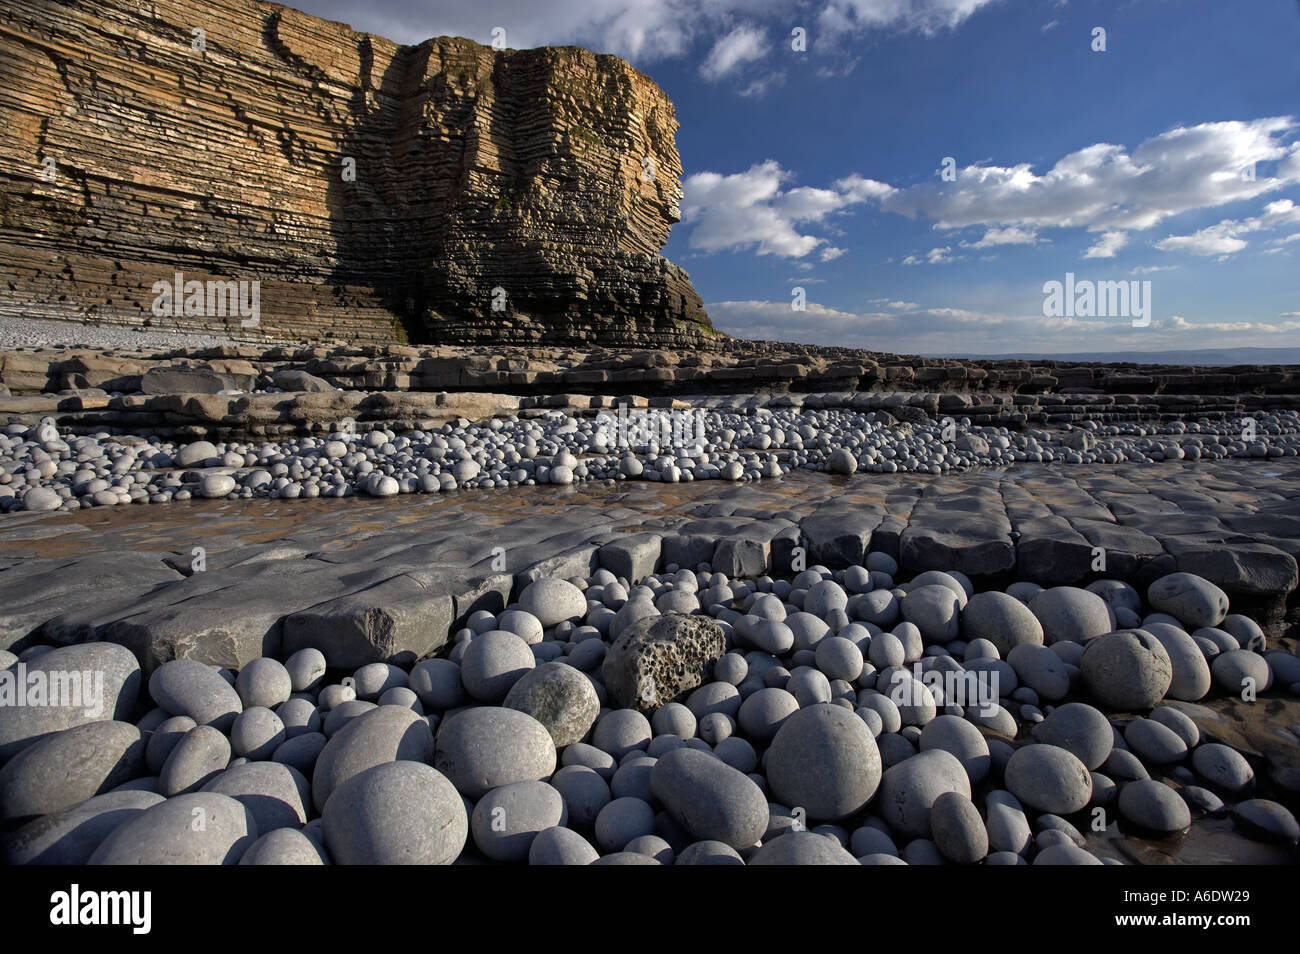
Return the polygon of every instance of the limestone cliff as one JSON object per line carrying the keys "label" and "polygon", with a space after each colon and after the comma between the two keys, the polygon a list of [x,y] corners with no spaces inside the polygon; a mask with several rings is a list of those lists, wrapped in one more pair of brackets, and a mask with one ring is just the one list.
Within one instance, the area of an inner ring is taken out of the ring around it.
{"label": "limestone cliff", "polygon": [[[571,47],[513,51],[446,36],[406,47],[277,5],[247,0],[8,0],[0,21],[0,313],[81,318],[296,340],[561,342],[667,346],[696,344],[714,334],[687,274],[658,255],[678,214],[681,172],[673,104],[651,80],[618,58]],[[260,282],[259,324],[235,314],[157,315],[154,283],[183,280]]]}

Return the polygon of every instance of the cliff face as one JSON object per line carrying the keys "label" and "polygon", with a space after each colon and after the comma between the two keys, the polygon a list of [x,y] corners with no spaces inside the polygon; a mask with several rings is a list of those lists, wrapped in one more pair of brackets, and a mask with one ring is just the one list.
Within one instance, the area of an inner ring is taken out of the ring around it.
{"label": "cliff face", "polygon": [[[409,48],[274,4],[243,0],[9,0],[0,17],[0,313],[79,318],[301,340],[562,342],[668,346],[696,344],[713,333],[687,274],[658,255],[678,214],[681,170],[673,105],[651,80],[617,58],[570,47],[501,52],[465,39],[441,37]],[[155,282],[173,282],[177,273],[190,280],[260,282],[259,323],[240,313],[157,315]]]}

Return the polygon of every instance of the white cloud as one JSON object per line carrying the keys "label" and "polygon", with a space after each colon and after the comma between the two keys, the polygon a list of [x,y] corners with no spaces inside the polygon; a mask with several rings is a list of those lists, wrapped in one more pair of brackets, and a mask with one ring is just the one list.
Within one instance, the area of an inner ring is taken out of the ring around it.
{"label": "white cloud", "polygon": [[[780,186],[790,175],[771,159],[739,174],[700,173],[686,180],[683,222],[695,222],[691,247],[713,250],[757,247],[760,253],[800,258],[827,241],[794,225],[818,221],[855,203],[871,202],[882,210],[913,218],[931,218],[939,230],[984,226],[984,237],[962,247],[982,248],[1042,242],[1039,231],[1048,228],[1084,228],[1104,234],[1084,255],[1089,258],[1112,258],[1129,243],[1128,231],[1149,229],[1180,213],[1220,206],[1300,184],[1300,143],[1284,143],[1299,128],[1292,117],[1180,126],[1147,140],[1130,152],[1120,145],[1094,144],[1068,154],[1040,176],[1027,163],[1009,167],[970,165],[961,170],[956,182],[927,181],[904,189],[854,173],[834,181],[831,189],[803,188],[782,192]],[[1224,223],[1190,236],[1171,236],[1155,245],[1166,250],[1184,250],[1203,255],[1230,254],[1245,247],[1240,233],[1300,221],[1300,215],[1290,198],[1271,202],[1257,219]],[[1242,176],[1243,168],[1255,161],[1278,161],[1274,175]],[[905,264],[919,263],[915,254],[904,259]]]}
{"label": "white cloud", "polygon": [[922,259],[912,254],[901,261],[904,265],[935,264],[946,264],[960,259],[949,256],[951,246],[931,248]]}
{"label": "white cloud", "polygon": [[701,76],[707,80],[716,82],[735,73],[746,65],[762,58],[767,54],[769,47],[765,31],[754,26],[742,25],[718,39],[700,69]]}
{"label": "white cloud", "polygon": [[[934,219],[940,229],[974,226],[1083,227],[1101,231],[1144,230],[1180,213],[1255,197],[1300,182],[1300,148],[1284,145],[1284,138],[1298,127],[1291,116],[1247,121],[1231,121],[1179,127],[1146,140],[1130,153],[1124,146],[1097,143],[1068,154],[1040,176],[1026,162],[1015,166],[970,165],[960,171],[956,182],[929,181],[904,189],[896,189],[881,198],[881,208],[912,218]],[[1248,179],[1240,173],[1250,162],[1281,160],[1274,175]]]}
{"label": "white cloud", "polygon": [[835,260],[845,254],[847,250],[843,248],[831,247],[826,247],[821,250],[820,255],[821,262],[827,262]]}
{"label": "white cloud", "polygon": [[1200,256],[1229,255],[1242,250],[1249,244],[1241,235],[1300,223],[1300,208],[1291,199],[1283,199],[1266,204],[1262,215],[1242,220],[1225,220],[1188,235],[1172,235],[1155,243],[1155,247],[1165,251],[1181,251]]}
{"label": "white cloud", "polygon": [[829,261],[843,253],[822,237],[805,233],[802,224],[819,222],[849,205],[865,201],[872,188],[862,179],[835,190],[804,187],[782,189],[792,176],[774,160],[766,160],[741,173],[726,175],[710,172],[694,174],[685,180],[681,222],[691,226],[689,247],[707,251],[755,249],[757,254],[800,259],[826,244],[821,261]]}
{"label": "white cloud", "polygon": [[1042,32],[1046,33],[1057,27],[1061,24],[1061,20],[1054,19],[1044,24],[1041,28]]}
{"label": "white cloud", "polygon": [[957,27],[981,8],[992,4],[996,0],[830,0],[819,17],[823,28],[845,31],[890,28],[921,32],[928,35]]}
{"label": "white cloud", "polygon": [[1104,233],[1098,241],[1085,252],[1084,258],[1114,258],[1118,252],[1128,244],[1128,237],[1126,233],[1113,231]]}
{"label": "white cloud", "polygon": [[914,306],[901,310],[845,311],[809,301],[804,312],[793,312],[789,301],[725,301],[705,304],[714,324],[723,331],[748,338],[823,343],[830,341],[846,347],[879,348],[882,341],[889,341],[889,351],[898,354],[935,354],[1058,353],[1129,350],[1156,351],[1189,348],[1240,347],[1243,332],[1269,343],[1269,336],[1288,335],[1292,338],[1272,339],[1279,345],[1289,344],[1300,326],[1300,313],[1282,314],[1280,320],[1194,321],[1179,315],[1153,321],[1149,327],[1133,328],[1128,320],[1089,320],[1044,317],[1040,312],[1041,297],[1032,290],[1024,313],[1002,313],[960,308]]}
{"label": "white cloud", "polygon": [[961,242],[961,246],[979,249],[1008,245],[1015,245],[1022,244],[1033,245],[1039,243],[1039,237],[1033,229],[1024,229],[1012,226],[1004,229],[994,228],[989,228],[981,239],[974,243]]}
{"label": "white cloud", "polygon": [[1136,267],[1132,270],[1132,274],[1140,275],[1147,274],[1176,270],[1180,267],[1176,265],[1166,265],[1164,266],[1144,266]]}
{"label": "white cloud", "polygon": [[1164,251],[1180,251],[1199,256],[1229,255],[1247,247],[1249,242],[1236,237],[1232,230],[1220,225],[1208,227],[1190,235],[1170,236],[1155,243],[1155,247]]}
{"label": "white cloud", "polygon": [[865,201],[882,198],[896,191],[891,185],[871,179],[867,179],[855,174],[836,180],[833,186],[854,201]]}
{"label": "white cloud", "polygon": [[[347,23],[359,31],[370,32],[404,44],[417,44],[435,35],[464,36],[488,45],[496,27],[504,28],[506,45],[517,50],[546,45],[580,45],[598,52],[614,53],[641,65],[693,54],[702,42],[714,50],[735,31],[738,16],[757,21],[769,17],[788,34],[791,13],[799,12],[820,25],[810,33],[822,51],[838,45],[851,49],[853,39],[871,30],[919,31],[928,35],[960,24],[976,10],[996,0],[830,0],[817,18],[821,0],[746,0],[585,0],[581,3],[531,0],[477,0],[473,3],[438,4],[382,0],[360,5],[353,0],[296,0],[292,5],[313,15]],[[727,58],[719,53],[718,66]],[[848,61],[846,73],[857,60]]]}

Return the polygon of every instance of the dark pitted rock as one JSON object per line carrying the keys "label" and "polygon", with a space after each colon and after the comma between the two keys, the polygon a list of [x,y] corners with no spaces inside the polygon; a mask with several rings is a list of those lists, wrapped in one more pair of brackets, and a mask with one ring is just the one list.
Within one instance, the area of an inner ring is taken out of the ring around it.
{"label": "dark pitted rock", "polygon": [[330,795],[322,813],[326,846],[332,860],[338,864],[377,865],[398,864],[421,865],[449,865],[460,855],[468,836],[469,824],[464,802],[452,783],[436,769],[417,761],[397,760],[375,765],[347,779]]}
{"label": "dark pitted rock", "polygon": [[622,631],[614,641],[602,665],[602,678],[613,704],[647,713],[708,681],[714,663],[726,650],[726,639],[720,627],[707,617],[671,615],[639,620]]}
{"label": "dark pitted rock", "polygon": [[248,808],[235,799],[217,793],[197,792],[175,796],[144,810],[117,827],[92,854],[87,863],[91,865],[234,865],[259,836],[254,817]]}
{"label": "dark pitted rock", "polygon": [[440,724],[434,752],[434,766],[452,781],[458,791],[472,799],[477,799],[491,789],[516,782],[545,779],[555,770],[557,749],[545,726],[529,715],[512,709],[489,707],[478,707],[459,711]]}
{"label": "dark pitted rock", "polygon": [[88,723],[43,738],[22,751],[0,769],[0,818],[10,822],[20,822],[72,807],[90,798],[107,792],[145,773],[145,744],[139,729],[129,723],[109,721]]}
{"label": "dark pitted rock", "polygon": [[[38,683],[47,687],[46,704],[17,706],[9,705],[0,706],[0,763],[6,762],[19,752],[43,738],[73,727],[99,721],[129,721],[135,712],[142,684],[140,666],[134,655],[124,647],[111,643],[92,642],[52,649],[24,662],[28,686],[16,687],[17,670],[8,671],[12,681],[6,690],[32,691]],[[52,704],[56,694],[62,704]],[[100,672],[102,676],[102,700],[100,694]]]}
{"label": "dark pitted rock", "polygon": [[1085,686],[1102,705],[1115,711],[1136,711],[1150,709],[1162,699],[1171,685],[1173,672],[1170,657],[1158,639],[1143,630],[1127,630],[1104,635],[1091,640],[1085,648],[1079,666]]}
{"label": "dark pitted rock", "polygon": [[185,715],[193,718],[198,725],[209,725],[224,733],[230,732],[237,715],[243,710],[243,704],[235,689],[220,675],[215,667],[191,659],[174,659],[162,664],[149,678],[149,692],[154,701],[170,715]]}
{"label": "dark pitted rock", "polygon": [[1004,773],[1007,787],[1019,801],[1040,811],[1064,815],[1078,811],[1087,805],[1091,796],[1091,776],[1087,767],[1068,750],[1051,745],[1035,743],[1018,749],[1008,762]]}
{"label": "dark pitted rock", "polygon": [[595,722],[600,710],[600,702],[590,679],[571,666],[551,661],[528,672],[511,687],[501,705],[528,714],[546,727],[558,749],[582,740]]}
{"label": "dark pitted rock", "polygon": [[376,765],[395,760],[428,762],[433,752],[433,742],[428,722],[408,708],[388,705],[374,708],[353,719],[330,738],[317,758],[311,781],[312,799],[317,809],[322,811],[331,794],[347,780]]}
{"label": "dark pitted rock", "polygon": [[858,861],[835,841],[822,835],[806,831],[792,831],[765,843],[749,860],[749,865],[857,865]]}
{"label": "dark pitted rock", "polygon": [[651,786],[654,794],[678,823],[695,839],[703,841],[718,841],[740,850],[753,846],[763,836],[768,824],[768,805],[762,791],[750,778],[711,755],[694,749],[682,747],[673,750],[658,759],[651,771]]}
{"label": "dark pitted rock", "polygon": [[853,815],[871,799],[880,783],[882,768],[879,750],[867,725],[849,708],[827,704],[818,704],[801,709],[785,719],[773,738],[766,757],[766,774],[774,794],[785,804],[803,807],[811,820],[834,821]]}
{"label": "dark pitted rock", "polygon": [[121,790],[104,793],[62,810],[42,815],[16,831],[0,837],[0,863],[8,865],[82,865],[115,829],[146,809],[162,802],[163,796],[150,792]]}
{"label": "dark pitted rock", "polygon": [[1190,573],[1178,572],[1161,577],[1150,585],[1147,592],[1147,600],[1154,609],[1171,614],[1192,629],[1218,626],[1228,613],[1229,601],[1227,594],[1208,580]]}

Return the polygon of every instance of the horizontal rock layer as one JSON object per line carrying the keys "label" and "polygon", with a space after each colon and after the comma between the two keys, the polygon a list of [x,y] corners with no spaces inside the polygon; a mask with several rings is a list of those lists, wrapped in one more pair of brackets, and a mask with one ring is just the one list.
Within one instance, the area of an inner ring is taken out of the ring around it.
{"label": "horizontal rock layer", "polygon": [[[71,318],[220,332],[247,340],[602,341],[688,347],[714,334],[687,274],[658,255],[678,214],[680,169],[673,104],[651,80],[618,58],[571,47],[503,51],[447,36],[406,47],[280,6],[247,0],[66,1],[13,0],[0,16],[0,314]],[[180,272],[186,280],[260,281],[260,323],[246,327],[242,315],[153,315],[154,283]]]}
{"label": "horizontal rock layer", "polygon": [[[32,424],[49,415],[73,430],[232,438],[317,433],[343,418],[406,430],[458,416],[477,418],[503,413],[570,409],[589,412],[618,405],[670,407],[676,402],[715,408],[848,407],[896,412],[896,416],[969,417],[975,425],[1052,427],[1094,420],[1101,423],[1235,418],[1300,406],[1300,371],[1292,367],[1209,368],[931,359],[851,350],[728,340],[713,348],[684,354],[661,350],[564,349],[555,347],[249,346],[140,351],[52,348],[0,350],[0,396],[0,424]],[[222,390],[248,391],[273,385],[284,389],[319,388],[326,393],[217,395]]]}
{"label": "horizontal rock layer", "polygon": [[[336,501],[291,501],[292,519],[268,520],[250,537],[249,520],[286,502],[196,503],[96,516],[93,527],[66,515],[40,515],[26,527],[63,531],[46,539],[0,534],[0,648],[21,649],[40,638],[59,643],[103,638],[130,646],[148,669],[179,655],[233,668],[284,643],[326,645],[349,654],[350,664],[433,653],[474,609],[498,611],[537,576],[584,577],[602,566],[634,580],[673,564],[694,567],[703,562],[733,578],[791,574],[793,546],[802,546],[807,566],[860,564],[869,552],[883,552],[898,560],[905,576],[928,569],[960,569],[986,587],[1023,579],[1046,585],[1081,585],[1101,577],[1127,579],[1142,589],[1159,576],[1182,570],[1208,578],[1230,595],[1233,611],[1251,614],[1275,637],[1294,634],[1300,530],[1300,463],[1285,461],[1139,464],[1065,473],[1047,466],[942,477],[879,474],[847,482],[809,474],[737,488],[713,481],[680,486],[652,516],[629,499],[628,486],[563,490],[564,521],[555,520],[556,488],[522,488],[508,493],[451,495],[421,501],[367,502],[341,509]],[[206,547],[206,570],[193,572],[193,546]],[[1105,550],[1106,571],[1093,570],[1098,546]]]}

